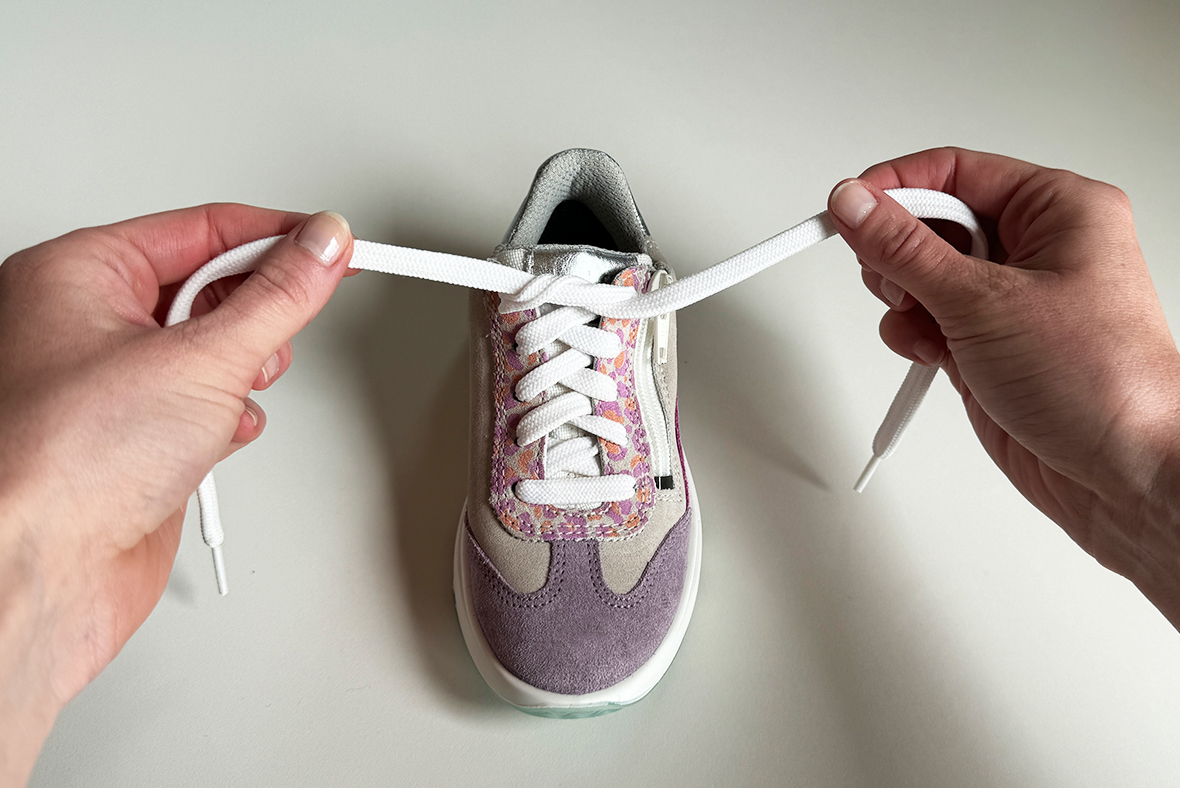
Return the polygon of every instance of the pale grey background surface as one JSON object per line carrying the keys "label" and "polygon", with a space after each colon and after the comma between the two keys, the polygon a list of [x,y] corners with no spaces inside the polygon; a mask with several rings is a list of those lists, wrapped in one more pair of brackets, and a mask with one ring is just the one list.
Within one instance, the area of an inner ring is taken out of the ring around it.
{"label": "pale grey background surface", "polygon": [[[61,715],[32,779],[35,786],[190,786],[441,785],[1160,786],[1180,780],[1180,637],[1126,582],[1102,569],[1013,491],[976,444],[952,389],[941,379],[903,446],[862,497],[849,490],[905,365],[875,339],[882,306],[864,291],[847,247],[833,241],[681,314],[682,425],[706,520],[704,565],[697,612],[677,662],[648,700],[621,713],[581,722],[532,719],[498,702],[468,660],[452,610],[449,557],[466,475],[465,294],[457,288],[367,274],[347,282],[317,322],[296,340],[297,363],[277,387],[257,397],[270,415],[266,438],[218,467],[233,593],[216,596],[208,555],[190,518],[170,587],[158,609],[111,667]],[[657,241],[683,274],[693,272],[821,210],[832,185],[880,160],[942,143],[993,150],[1113,181],[1132,196],[1141,240],[1173,326],[1180,325],[1177,259],[1180,10],[1174,2],[934,3],[432,2],[292,3],[25,3],[5,9],[0,41],[0,256],[75,227],[218,199],[345,214],[361,238],[484,256],[502,235],[541,160],[566,146],[601,147],[622,162]]]}

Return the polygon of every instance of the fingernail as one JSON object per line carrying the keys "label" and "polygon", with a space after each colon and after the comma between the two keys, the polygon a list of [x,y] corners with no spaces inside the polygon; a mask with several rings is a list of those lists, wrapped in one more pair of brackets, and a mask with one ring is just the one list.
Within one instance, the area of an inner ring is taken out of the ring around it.
{"label": "fingernail", "polygon": [[900,306],[906,295],[906,291],[898,285],[887,279],[883,278],[880,285],[881,294],[894,306]]}
{"label": "fingernail", "polygon": [[259,420],[258,415],[253,408],[251,403],[248,399],[244,404],[245,411],[252,421],[254,426],[257,427]]}
{"label": "fingernail", "polygon": [[943,354],[942,349],[932,342],[923,339],[916,342],[913,349],[916,356],[924,363],[929,366],[939,366],[941,362]]}
{"label": "fingernail", "polygon": [[280,363],[279,356],[275,352],[267,361],[261,370],[265,383],[269,383],[277,374],[279,369]]}
{"label": "fingernail", "polygon": [[325,265],[329,266],[335,262],[352,235],[347,221],[340,215],[331,211],[316,213],[308,219],[295,237],[295,242],[309,251]]}
{"label": "fingernail", "polygon": [[846,225],[852,228],[857,228],[877,205],[877,200],[860,181],[850,180],[839,185],[833,194],[831,200],[831,207],[834,214]]}

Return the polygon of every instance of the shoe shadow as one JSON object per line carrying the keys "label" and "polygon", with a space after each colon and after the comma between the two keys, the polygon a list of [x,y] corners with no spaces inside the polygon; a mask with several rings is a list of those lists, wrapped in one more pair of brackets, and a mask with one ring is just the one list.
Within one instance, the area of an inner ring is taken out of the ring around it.
{"label": "shoe shadow", "polygon": [[[1013,785],[1034,770],[954,650],[935,625],[929,602],[914,590],[913,570],[890,542],[891,507],[875,507],[849,490],[861,459],[832,450],[838,431],[817,387],[824,375],[808,353],[741,312],[722,295],[691,307],[679,316],[681,414],[687,455],[691,458],[705,509],[707,547],[701,597],[686,645],[732,636],[724,619],[743,604],[724,597],[740,578],[714,573],[722,540],[755,568],[761,595],[784,602],[772,660],[786,669],[804,641],[820,668],[824,704],[836,704],[841,727],[862,772],[877,785]],[[443,701],[462,714],[515,717],[519,714],[496,698],[470,662],[455,616],[451,586],[454,537],[465,495],[467,468],[467,292],[462,288],[405,278],[362,273],[375,296],[353,325],[350,345],[391,476],[390,560],[401,585],[389,593],[408,607],[422,667]],[[425,214],[408,218],[375,239],[482,258],[491,245],[484,240],[455,238],[438,219]],[[792,729],[809,723],[788,703],[762,738],[743,734],[742,747],[776,753]],[[719,658],[718,646],[709,645],[709,659]]]}
{"label": "shoe shadow", "polygon": [[[452,557],[457,525],[466,495],[468,428],[467,290],[450,285],[365,272],[371,307],[353,323],[350,346],[377,432],[375,436],[386,457],[391,476],[390,557],[402,587],[390,591],[407,606],[415,631],[414,641],[424,670],[443,698],[467,713],[512,711],[497,700],[471,663],[457,622],[452,591]],[[424,222],[411,222],[377,239],[414,247],[482,257],[487,253],[422,230]],[[406,414],[423,414],[417,419],[409,419]]]}
{"label": "shoe shadow", "polygon": [[[699,636],[721,641],[749,628],[725,619],[744,609],[737,576],[709,576],[709,556],[727,558],[755,575],[759,594],[776,601],[769,615],[781,620],[765,629],[782,632],[765,658],[786,676],[799,669],[799,652],[808,650],[808,676],[820,673],[823,697],[836,700],[838,723],[862,772],[876,785],[1011,785],[1035,772],[1034,762],[1006,730],[1002,718],[954,648],[954,631],[939,631],[937,611],[923,595],[889,528],[897,507],[884,507],[850,490],[863,458],[833,449],[839,433],[819,386],[823,372],[810,354],[736,309],[723,295],[691,307],[678,316],[682,422],[686,455],[693,461],[704,512],[707,545],[701,598],[717,593],[718,605],[699,604],[698,614],[715,608],[714,621],[693,620]],[[783,709],[780,729],[754,747],[775,747],[775,739],[803,721],[793,709]]]}

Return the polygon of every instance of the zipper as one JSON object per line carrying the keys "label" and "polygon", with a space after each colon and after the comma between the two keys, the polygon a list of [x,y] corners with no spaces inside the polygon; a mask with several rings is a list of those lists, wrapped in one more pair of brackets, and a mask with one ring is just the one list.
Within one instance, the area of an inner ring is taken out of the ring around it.
{"label": "zipper", "polygon": [[[670,337],[670,313],[645,320],[638,348],[641,362],[636,377],[636,391],[640,409],[646,426],[651,447],[651,467],[657,489],[671,489],[673,485],[671,458],[671,443],[669,422],[654,379],[657,369],[667,363]],[[655,271],[649,287],[649,292],[670,282],[670,275],[663,269]]]}

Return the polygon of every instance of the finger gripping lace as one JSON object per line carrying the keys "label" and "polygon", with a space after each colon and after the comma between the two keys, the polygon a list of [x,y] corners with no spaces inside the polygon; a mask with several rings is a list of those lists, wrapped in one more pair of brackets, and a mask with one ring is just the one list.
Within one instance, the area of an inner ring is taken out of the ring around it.
{"label": "finger gripping lace", "polygon": [[[556,435],[547,452],[547,466],[554,478],[520,481],[516,491],[522,500],[552,504],[623,500],[633,495],[634,477],[598,474],[596,437],[622,445],[626,440],[615,422],[593,415],[590,399],[615,399],[597,371],[587,368],[593,357],[610,357],[602,331],[589,325],[600,317],[640,319],[666,315],[715,294],[837,233],[826,211],[701,272],[642,294],[626,287],[591,283],[573,276],[534,275],[491,261],[356,240],[350,267],[419,278],[500,293],[502,313],[559,306],[524,326],[518,339],[534,350],[557,342],[560,352],[521,378],[516,394],[526,403],[547,390],[552,396],[522,416],[516,440],[526,443],[551,433]],[[894,450],[938,370],[914,364],[873,442],[873,457],[855,487],[860,492],[879,463]],[[251,271],[278,237],[255,241],[225,252],[198,270],[179,291],[168,314],[167,326],[189,319],[193,301],[201,289],[220,278]],[[957,198],[935,191],[904,188],[885,192],[918,218],[945,219],[964,226],[972,237],[971,255],[987,259],[987,241],[973,212]],[[212,472],[197,489],[203,539],[212,548],[219,591],[228,591],[221,548],[223,538]]]}

